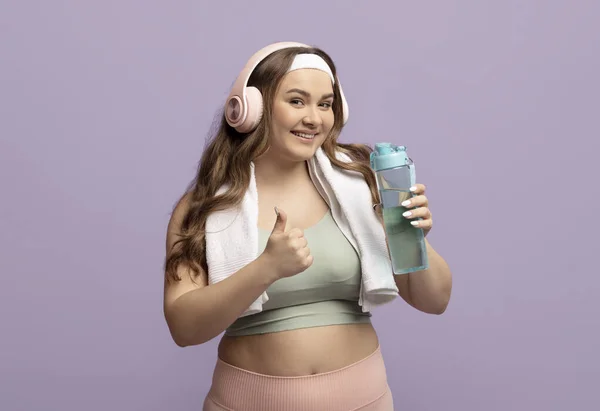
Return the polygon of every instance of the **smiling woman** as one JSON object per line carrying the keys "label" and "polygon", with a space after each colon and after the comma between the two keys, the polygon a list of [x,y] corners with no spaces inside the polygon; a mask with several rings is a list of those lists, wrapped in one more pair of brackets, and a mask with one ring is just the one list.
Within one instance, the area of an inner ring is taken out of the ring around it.
{"label": "smiling woman", "polygon": [[[303,89],[296,88],[292,88],[285,93],[290,96],[290,104],[300,108],[306,107],[306,104],[311,104],[313,98],[310,92]],[[318,96],[314,98],[319,108],[324,112],[331,111],[334,96],[333,92],[322,95],[319,99]],[[320,82],[316,78],[312,83],[310,76],[314,77],[316,75],[322,78],[323,74],[319,72],[308,73],[304,71],[299,71],[301,77],[304,73],[304,79],[299,79],[289,78],[285,80],[281,88],[285,88],[285,83],[286,81],[290,82],[307,83],[316,85]],[[301,130],[293,130],[292,133],[301,138],[311,140],[318,135],[323,133],[317,130]],[[333,124],[333,116],[331,119],[331,124]]]}
{"label": "smiling woman", "polygon": [[334,95],[332,82],[327,73],[317,70],[306,70],[293,71],[286,75],[276,93],[273,104],[272,125],[272,133],[270,141],[270,149],[266,156],[277,157],[285,161],[297,161],[308,160],[322,143],[330,132],[334,123],[334,114],[332,108]]}
{"label": "smiling woman", "polygon": [[[332,59],[322,50],[297,43],[276,43],[254,54],[236,81],[229,96],[220,129],[203,154],[196,180],[175,208],[168,228],[164,311],[173,339],[180,346],[200,345],[222,333],[212,385],[204,404],[204,410],[393,410],[393,401],[379,344],[364,294],[365,259],[383,258],[380,252],[357,251],[361,238],[354,237],[352,226],[340,210],[339,200],[320,174],[327,168],[341,174],[352,171],[352,193],[361,205],[360,213],[378,223],[371,205],[379,202],[376,186],[368,161],[370,150],[367,146],[338,143],[339,134],[348,117],[348,108]],[[244,230],[241,236],[224,217],[230,209]],[[392,295],[399,293],[392,278]]]}

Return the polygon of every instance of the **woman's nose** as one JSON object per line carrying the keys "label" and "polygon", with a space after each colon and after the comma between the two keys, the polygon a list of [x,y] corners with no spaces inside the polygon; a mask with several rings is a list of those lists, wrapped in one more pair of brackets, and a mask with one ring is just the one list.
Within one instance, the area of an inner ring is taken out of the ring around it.
{"label": "woman's nose", "polygon": [[313,108],[312,106],[308,106],[310,107],[307,107],[307,111],[305,116],[303,120],[305,124],[310,124],[316,126],[321,125],[322,123],[322,119],[321,114],[318,109],[319,108]]}

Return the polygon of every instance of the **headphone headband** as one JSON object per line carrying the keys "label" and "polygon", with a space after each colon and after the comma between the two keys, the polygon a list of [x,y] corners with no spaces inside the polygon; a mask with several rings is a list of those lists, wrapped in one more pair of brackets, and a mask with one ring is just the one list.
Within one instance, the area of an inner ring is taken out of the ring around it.
{"label": "headphone headband", "polygon": [[[236,79],[227,98],[225,109],[225,118],[229,125],[233,127],[239,132],[246,133],[255,129],[262,117],[262,96],[256,88],[247,86],[248,81],[256,67],[266,58],[274,52],[287,48],[299,47],[310,48],[310,46],[302,43],[294,42],[280,42],[269,45],[253,54],[241,72]],[[348,106],[338,79],[338,85],[341,96],[343,109],[344,125],[348,120]]]}

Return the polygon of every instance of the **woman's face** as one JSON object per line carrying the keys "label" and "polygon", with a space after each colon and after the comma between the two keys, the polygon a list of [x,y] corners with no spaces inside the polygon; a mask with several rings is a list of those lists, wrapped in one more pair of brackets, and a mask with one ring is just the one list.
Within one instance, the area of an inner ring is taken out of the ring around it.
{"label": "woman's face", "polygon": [[271,154],[275,154],[281,158],[291,161],[304,161],[310,159],[321,145],[332,128],[334,121],[334,114],[332,110],[333,96],[333,85],[328,74],[317,69],[299,69],[286,74],[275,95],[273,103],[271,134],[269,138]]}

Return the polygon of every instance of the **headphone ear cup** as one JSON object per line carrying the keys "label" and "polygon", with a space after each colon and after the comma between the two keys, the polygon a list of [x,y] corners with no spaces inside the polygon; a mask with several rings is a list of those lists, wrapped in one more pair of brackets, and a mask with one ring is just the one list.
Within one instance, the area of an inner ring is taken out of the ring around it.
{"label": "headphone ear cup", "polygon": [[236,130],[242,133],[247,133],[253,131],[257,126],[262,118],[263,114],[263,98],[261,92],[255,87],[250,86],[246,88],[246,99],[247,115],[245,121]]}

